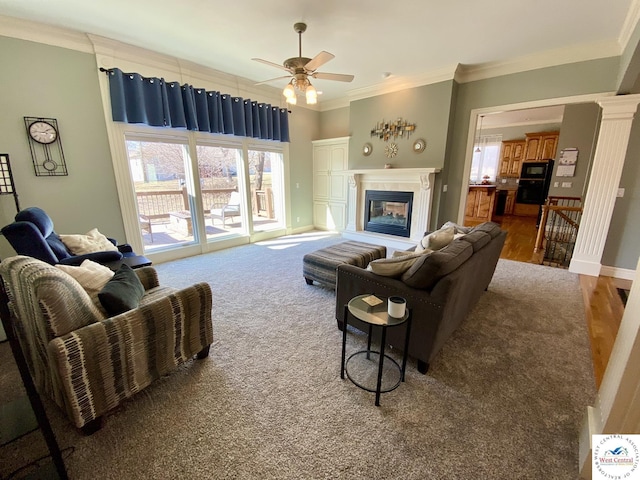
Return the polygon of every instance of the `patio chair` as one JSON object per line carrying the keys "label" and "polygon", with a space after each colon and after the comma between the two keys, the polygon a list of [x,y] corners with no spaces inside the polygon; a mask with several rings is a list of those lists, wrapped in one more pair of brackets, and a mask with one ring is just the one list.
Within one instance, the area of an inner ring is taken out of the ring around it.
{"label": "patio chair", "polygon": [[233,217],[240,216],[241,197],[238,191],[232,191],[228,203],[220,208],[215,208],[218,206],[214,204],[210,211],[210,214],[212,219],[212,223],[215,224],[215,220],[217,219],[221,220],[224,227],[227,218],[231,218],[233,222]]}

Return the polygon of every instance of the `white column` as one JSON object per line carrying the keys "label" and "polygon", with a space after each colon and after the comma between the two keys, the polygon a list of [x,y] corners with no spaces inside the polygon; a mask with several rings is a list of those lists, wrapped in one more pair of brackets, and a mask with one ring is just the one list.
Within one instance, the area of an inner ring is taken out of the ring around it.
{"label": "white column", "polygon": [[583,207],[583,211],[575,247],[569,269],[571,272],[595,276],[600,274],[601,260],[607,237],[625,158],[633,119],[640,99],[640,95],[626,95],[606,98],[597,101],[603,110],[601,124],[591,173]]}

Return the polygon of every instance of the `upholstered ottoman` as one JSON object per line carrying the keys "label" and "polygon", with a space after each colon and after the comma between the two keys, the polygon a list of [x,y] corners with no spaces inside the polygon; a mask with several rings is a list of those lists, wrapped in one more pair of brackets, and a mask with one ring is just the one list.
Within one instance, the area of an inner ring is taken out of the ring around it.
{"label": "upholstered ottoman", "polygon": [[365,269],[371,261],[386,257],[386,247],[354,241],[347,241],[321,249],[305,255],[303,259],[303,275],[308,285],[311,285],[315,281],[332,288],[335,288],[336,280],[336,270],[339,264],[348,264],[357,266]]}

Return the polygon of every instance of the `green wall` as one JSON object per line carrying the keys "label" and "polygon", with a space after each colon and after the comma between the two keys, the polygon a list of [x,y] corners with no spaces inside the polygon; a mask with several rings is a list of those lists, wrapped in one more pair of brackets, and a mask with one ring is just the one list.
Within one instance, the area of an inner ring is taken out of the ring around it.
{"label": "green wall", "polygon": [[633,123],[630,135],[626,158],[619,187],[626,189],[623,197],[617,197],[601,264],[635,270],[640,256],[640,214],[640,159],[640,113],[636,113],[636,118]]}
{"label": "green wall", "polygon": [[569,64],[513,74],[461,84],[458,90],[455,114],[455,132],[451,150],[451,159],[447,166],[447,175],[448,191],[442,197],[439,219],[441,223],[449,219],[457,219],[460,200],[470,116],[472,109],[487,108],[538,100],[604,92],[614,91],[619,58],[613,57],[604,59]]}
{"label": "green wall", "polygon": [[[585,189],[593,158],[600,121],[600,107],[595,103],[569,105],[565,107],[562,126],[558,143],[557,153],[551,185],[548,196],[572,196],[584,198]],[[578,159],[573,177],[560,177],[556,176],[559,164],[558,160],[562,150],[568,148],[578,148]],[[569,188],[561,188],[562,182],[568,182],[573,185]],[[555,187],[555,183],[559,183],[559,187]]]}
{"label": "green wall", "polygon": [[[6,37],[0,37],[0,55],[4,72],[0,77],[0,90],[2,94],[2,114],[0,118],[0,150],[10,155],[12,169],[21,207],[42,206],[55,220],[55,227],[58,233],[84,233],[95,227],[104,233],[124,241],[124,230],[116,188],[96,70],[95,56],[89,54]],[[23,116],[57,118],[69,176],[48,177],[35,176]],[[2,196],[0,207],[0,222],[3,226],[11,222],[16,212],[12,196]],[[0,245],[0,257],[14,254],[3,236]]]}
{"label": "green wall", "polygon": [[[349,152],[349,169],[383,168],[387,162],[398,168],[433,167],[442,168],[445,162],[449,118],[451,114],[452,80],[435,84],[418,87],[351,102],[350,109],[350,131],[352,135]],[[416,124],[416,131],[408,138],[399,138],[386,142],[369,134],[378,121],[394,121],[400,117],[407,122]],[[424,152],[417,154],[411,150],[413,142],[420,138],[425,139],[427,147]],[[386,158],[385,153],[385,146],[393,141],[398,145],[398,155],[393,158]],[[363,156],[362,148],[365,143],[371,143],[373,150],[370,156]]]}
{"label": "green wall", "polygon": [[342,107],[342,108],[324,111],[320,113],[320,137],[313,140],[343,137],[350,136],[350,127],[349,123],[350,107]]}
{"label": "green wall", "polygon": [[313,225],[313,153],[311,141],[317,139],[320,134],[320,116],[319,112],[296,106],[292,106],[289,123],[291,142],[289,148],[289,154],[290,164],[289,169],[290,175],[291,197],[290,201],[291,209],[291,224],[294,229]]}

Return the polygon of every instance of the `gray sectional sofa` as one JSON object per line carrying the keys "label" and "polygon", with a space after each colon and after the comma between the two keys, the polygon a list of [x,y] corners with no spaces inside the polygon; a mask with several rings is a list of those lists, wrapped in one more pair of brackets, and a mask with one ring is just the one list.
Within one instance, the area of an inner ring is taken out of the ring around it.
{"label": "gray sectional sofa", "polygon": [[[410,335],[409,356],[417,360],[418,370],[422,373],[426,373],[431,362],[447,340],[475,305],[490,283],[508,232],[502,230],[498,224],[487,222],[475,227],[440,250],[421,256],[409,269],[396,278],[379,275],[368,270],[351,265],[340,265],[337,269],[336,302],[336,318],[340,331],[344,328],[344,306],[353,297],[363,294],[374,294],[385,297],[399,295],[405,298],[412,313],[412,325]],[[404,349],[404,328],[392,328],[387,331],[387,343],[399,349]],[[351,316],[348,324],[364,332],[368,331],[367,325]]]}

